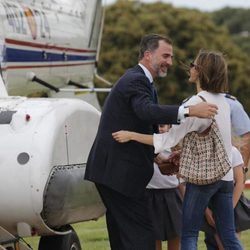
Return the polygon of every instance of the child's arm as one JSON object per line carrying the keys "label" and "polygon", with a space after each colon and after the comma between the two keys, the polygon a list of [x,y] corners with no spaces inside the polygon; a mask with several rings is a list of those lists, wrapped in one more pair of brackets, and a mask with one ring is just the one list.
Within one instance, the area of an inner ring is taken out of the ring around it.
{"label": "child's arm", "polygon": [[250,132],[248,132],[241,136],[241,142],[240,151],[242,155],[244,162],[245,167],[249,167],[248,166],[250,155]]}
{"label": "child's arm", "polygon": [[215,227],[215,221],[213,215],[213,213],[211,209],[207,207],[205,211],[205,217],[209,225],[213,227],[214,229]]}
{"label": "child's arm", "polygon": [[244,164],[242,164],[233,168],[234,174],[234,176],[235,184],[233,192],[233,208],[234,206],[234,209],[237,204],[244,189],[244,175],[243,170]]}
{"label": "child's arm", "polygon": [[145,144],[149,145],[153,145],[153,135],[143,134],[129,131],[121,130],[120,131],[112,133],[113,138],[119,142],[122,143],[128,142],[132,140],[135,141]]}
{"label": "child's arm", "polygon": [[178,187],[179,190],[183,201],[185,193],[185,188],[186,188],[184,183],[180,183]]}

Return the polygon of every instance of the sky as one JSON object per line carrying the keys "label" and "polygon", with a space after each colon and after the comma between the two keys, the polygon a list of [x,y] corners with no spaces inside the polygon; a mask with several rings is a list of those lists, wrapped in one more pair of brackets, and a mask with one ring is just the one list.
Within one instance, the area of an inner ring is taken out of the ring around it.
{"label": "sky", "polygon": [[[173,6],[178,7],[196,8],[202,11],[212,11],[220,9],[227,6],[229,7],[238,8],[249,8],[250,10],[250,0],[162,0],[159,2],[171,3]],[[117,0],[104,0],[103,2],[108,4],[113,3]],[[157,2],[157,0],[141,0],[141,2],[149,2],[147,3]],[[130,1],[134,1],[132,0],[127,0]]]}

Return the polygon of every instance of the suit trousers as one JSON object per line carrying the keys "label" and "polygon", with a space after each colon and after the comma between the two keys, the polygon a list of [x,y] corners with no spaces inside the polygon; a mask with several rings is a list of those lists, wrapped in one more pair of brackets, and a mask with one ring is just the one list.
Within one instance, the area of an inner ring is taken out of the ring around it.
{"label": "suit trousers", "polygon": [[148,206],[148,202],[145,194],[135,197],[129,197],[122,194],[103,185],[96,184],[97,189],[100,195],[107,210],[106,215],[106,219],[110,243],[111,249],[114,250],[155,250],[155,240],[152,221],[149,214]]}

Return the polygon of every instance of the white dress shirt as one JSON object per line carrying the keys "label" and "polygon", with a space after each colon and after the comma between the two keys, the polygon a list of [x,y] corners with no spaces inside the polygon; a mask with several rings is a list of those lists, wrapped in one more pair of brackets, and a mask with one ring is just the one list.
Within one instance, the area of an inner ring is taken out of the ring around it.
{"label": "white dress shirt", "polygon": [[[178,110],[178,113],[177,120],[179,123],[184,122],[185,118],[184,113],[184,105],[181,105]],[[147,78],[148,78],[151,84],[153,82],[153,78],[150,72],[143,64],[139,63],[138,65],[142,68]]]}

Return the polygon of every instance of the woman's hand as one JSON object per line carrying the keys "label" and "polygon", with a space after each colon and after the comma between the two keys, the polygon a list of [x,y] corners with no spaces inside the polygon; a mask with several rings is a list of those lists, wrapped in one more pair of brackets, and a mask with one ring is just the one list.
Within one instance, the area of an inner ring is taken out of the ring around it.
{"label": "woman's hand", "polygon": [[122,143],[129,142],[131,139],[131,135],[132,137],[133,132],[122,130],[120,130],[120,131],[112,133],[113,138],[120,143]]}
{"label": "woman's hand", "polygon": [[171,163],[177,166],[181,165],[180,164],[181,150],[175,150],[177,151],[173,151],[170,155],[169,158],[168,158]]}
{"label": "woman's hand", "polygon": [[112,134],[113,138],[117,141],[121,143],[123,143],[131,141],[131,140],[139,142],[145,144],[149,145],[153,145],[153,135],[143,134],[138,133],[130,131],[121,130],[113,133]]}

